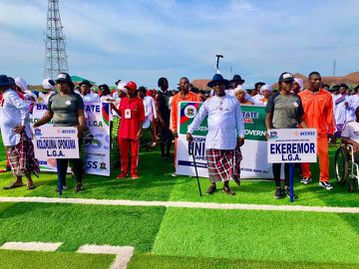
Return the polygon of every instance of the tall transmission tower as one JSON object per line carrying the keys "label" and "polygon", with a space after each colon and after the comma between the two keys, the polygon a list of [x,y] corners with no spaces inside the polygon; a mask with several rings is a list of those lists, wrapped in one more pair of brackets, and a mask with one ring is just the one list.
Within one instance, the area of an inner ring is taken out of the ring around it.
{"label": "tall transmission tower", "polygon": [[45,48],[44,74],[44,78],[55,78],[59,73],[64,72],[68,72],[68,67],[66,49],[66,39],[63,33],[63,28],[60,15],[59,8],[59,0],[48,0],[47,24],[44,38]]}

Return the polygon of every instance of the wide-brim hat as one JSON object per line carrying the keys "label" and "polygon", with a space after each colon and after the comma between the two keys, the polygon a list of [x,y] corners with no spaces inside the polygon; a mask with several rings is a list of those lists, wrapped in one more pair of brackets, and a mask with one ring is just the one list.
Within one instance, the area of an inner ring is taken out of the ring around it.
{"label": "wide-brim hat", "polygon": [[210,82],[207,83],[207,86],[213,88],[215,84],[219,83],[223,83],[227,86],[229,82],[228,80],[224,79],[222,75],[220,74],[215,74]]}
{"label": "wide-brim hat", "polygon": [[103,91],[106,90],[110,91],[110,89],[108,85],[106,84],[102,84],[98,86],[99,89]]}
{"label": "wide-brim hat", "polygon": [[7,76],[5,75],[0,75],[0,87],[5,86],[10,86],[11,84],[11,83]]}
{"label": "wide-brim hat", "polygon": [[229,81],[229,83],[237,82],[241,84],[242,84],[246,81],[242,79],[240,75],[234,75],[232,80]]}
{"label": "wide-brim hat", "polygon": [[86,80],[84,80],[79,83],[80,88],[82,85],[87,85],[90,89],[93,85],[90,81]]}

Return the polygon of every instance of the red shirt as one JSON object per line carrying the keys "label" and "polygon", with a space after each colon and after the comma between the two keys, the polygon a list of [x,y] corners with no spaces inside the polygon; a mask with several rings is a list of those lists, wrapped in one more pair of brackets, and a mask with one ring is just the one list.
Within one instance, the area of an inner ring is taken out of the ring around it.
{"label": "red shirt", "polygon": [[118,107],[121,117],[119,131],[119,137],[122,138],[132,139],[136,139],[138,132],[142,126],[141,125],[145,118],[145,114],[143,102],[139,97],[135,97],[130,99],[127,97],[122,98]]}

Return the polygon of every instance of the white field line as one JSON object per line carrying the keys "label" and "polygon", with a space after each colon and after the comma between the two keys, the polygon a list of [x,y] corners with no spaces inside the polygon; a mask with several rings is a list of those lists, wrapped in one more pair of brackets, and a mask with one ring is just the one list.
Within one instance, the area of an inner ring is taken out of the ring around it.
{"label": "white field line", "polygon": [[111,265],[110,269],[126,269],[129,262],[133,254],[134,248],[130,246],[118,247],[120,246],[100,245],[84,245],[79,248],[78,253],[97,254],[111,254],[116,255],[116,257],[114,261]]}
{"label": "white field line", "polygon": [[47,251],[51,252],[55,251],[60,247],[62,243],[53,243],[35,242],[5,242],[0,248],[1,249],[8,250],[12,250],[31,251]]}
{"label": "white field line", "polygon": [[192,202],[164,201],[146,201],[124,200],[93,199],[75,198],[59,198],[37,197],[0,197],[0,202],[13,202],[11,203],[20,202],[45,203],[76,204],[97,205],[124,206],[152,206],[186,208],[214,209],[227,210],[249,210],[272,211],[298,211],[311,212],[334,213],[346,213],[359,214],[359,207],[346,207],[310,206],[288,205],[270,205],[248,204],[234,204],[214,203]]}

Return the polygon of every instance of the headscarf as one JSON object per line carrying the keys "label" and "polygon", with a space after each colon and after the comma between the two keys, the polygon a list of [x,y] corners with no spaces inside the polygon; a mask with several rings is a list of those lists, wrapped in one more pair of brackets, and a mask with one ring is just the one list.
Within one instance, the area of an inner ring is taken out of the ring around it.
{"label": "headscarf", "polygon": [[15,77],[15,83],[17,87],[18,87],[24,92],[28,90],[28,85],[26,81],[22,78],[21,77],[17,77],[16,79]]}
{"label": "headscarf", "polygon": [[241,91],[245,93],[246,93],[246,90],[240,85],[238,85],[234,90],[234,95],[235,95],[239,92]]}
{"label": "headscarf", "polygon": [[300,87],[300,90],[298,91],[303,91],[304,86],[303,85],[303,80],[299,78],[294,78],[294,81],[297,82]]}
{"label": "headscarf", "polygon": [[260,89],[260,94],[263,95],[263,91],[266,90],[268,90],[270,94],[272,91],[272,89],[270,85],[266,84],[265,84],[261,86]]}
{"label": "headscarf", "polygon": [[46,90],[54,90],[56,89],[55,84],[55,82],[51,79],[44,79],[42,83],[43,88]]}
{"label": "headscarf", "polygon": [[120,81],[117,86],[117,89],[122,91],[123,92],[127,94],[127,88],[125,88],[125,87],[127,83],[123,81]]}

